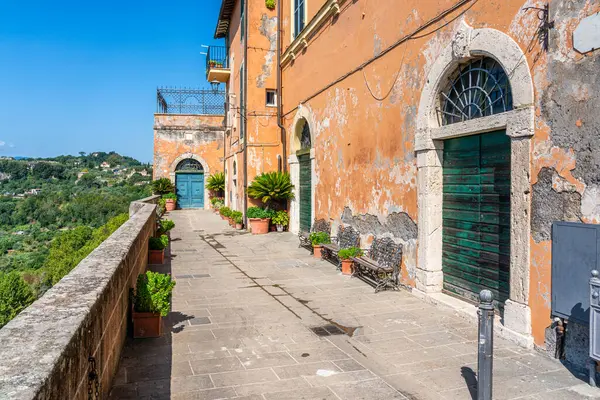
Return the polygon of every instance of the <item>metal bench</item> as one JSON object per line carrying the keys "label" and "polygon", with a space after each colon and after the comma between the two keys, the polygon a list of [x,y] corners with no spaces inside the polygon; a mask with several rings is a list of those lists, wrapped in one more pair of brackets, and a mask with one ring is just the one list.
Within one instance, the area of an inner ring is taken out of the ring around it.
{"label": "metal bench", "polygon": [[339,249],[344,249],[352,247],[359,247],[360,237],[360,233],[351,226],[345,226],[340,225],[338,229],[338,233],[336,237],[332,237],[332,243],[323,245],[322,252],[322,259],[332,262],[339,269],[341,269],[341,261],[338,256]]}
{"label": "metal bench", "polygon": [[399,290],[399,279],[403,248],[402,244],[395,243],[391,238],[375,238],[366,256],[353,258],[354,264],[354,270],[352,276],[361,279],[375,288],[375,293],[386,289]]}
{"label": "metal bench", "polygon": [[[324,219],[320,219],[315,221],[311,229],[311,232],[325,232],[329,235],[331,228],[329,223]],[[312,243],[309,238],[310,232],[303,231],[305,232],[300,232],[299,237],[300,242],[299,247],[303,247],[309,250],[312,255],[313,251]]]}

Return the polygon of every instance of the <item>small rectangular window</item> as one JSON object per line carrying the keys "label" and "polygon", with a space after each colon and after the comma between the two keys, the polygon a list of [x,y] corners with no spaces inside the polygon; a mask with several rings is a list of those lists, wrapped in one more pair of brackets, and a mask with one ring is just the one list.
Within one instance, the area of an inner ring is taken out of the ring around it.
{"label": "small rectangular window", "polygon": [[306,23],[305,16],[305,0],[294,0],[293,6],[294,20],[294,26],[293,37],[296,38],[304,28]]}
{"label": "small rectangular window", "polygon": [[267,89],[266,92],[266,105],[272,107],[276,107],[277,105],[277,91],[275,90]]}

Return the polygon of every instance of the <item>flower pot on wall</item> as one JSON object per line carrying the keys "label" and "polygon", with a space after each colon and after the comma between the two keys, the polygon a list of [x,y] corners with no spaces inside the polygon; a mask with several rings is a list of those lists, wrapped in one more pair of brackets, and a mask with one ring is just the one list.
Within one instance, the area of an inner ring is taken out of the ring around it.
{"label": "flower pot on wall", "polygon": [[342,274],[347,275],[352,275],[353,271],[353,260],[349,259],[347,260],[342,260]]}
{"label": "flower pot on wall", "polygon": [[145,312],[139,313],[134,311],[132,317],[133,315],[133,334],[134,338],[154,338],[162,336],[162,316],[158,313]]}
{"label": "flower pot on wall", "polygon": [[260,218],[250,218],[249,220],[251,228],[252,234],[267,234],[269,231],[269,226],[270,218],[258,219]]}
{"label": "flower pot on wall", "polygon": [[166,199],[166,209],[167,211],[171,211],[175,210],[176,206],[176,201],[173,199]]}
{"label": "flower pot on wall", "polygon": [[149,264],[163,264],[164,262],[164,250],[149,250]]}
{"label": "flower pot on wall", "polygon": [[314,245],[313,248],[313,254],[314,258],[322,258],[322,247],[324,246],[318,245]]}

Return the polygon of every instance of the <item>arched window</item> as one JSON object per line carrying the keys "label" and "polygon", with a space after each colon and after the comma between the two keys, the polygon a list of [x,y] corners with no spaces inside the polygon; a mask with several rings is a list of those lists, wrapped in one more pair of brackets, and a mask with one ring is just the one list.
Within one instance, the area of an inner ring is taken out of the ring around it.
{"label": "arched window", "polygon": [[300,146],[302,150],[311,148],[311,139],[310,130],[308,122],[304,119],[302,129],[300,136]]}
{"label": "arched window", "polygon": [[201,163],[198,161],[194,159],[186,159],[179,162],[179,163],[176,167],[176,172],[203,172],[203,168]]}
{"label": "arched window", "polygon": [[440,111],[443,125],[448,125],[473,119],[496,114],[512,110],[512,95],[508,77],[502,67],[497,61],[489,56],[471,60],[466,64],[460,65],[449,78],[449,86],[440,93]]}

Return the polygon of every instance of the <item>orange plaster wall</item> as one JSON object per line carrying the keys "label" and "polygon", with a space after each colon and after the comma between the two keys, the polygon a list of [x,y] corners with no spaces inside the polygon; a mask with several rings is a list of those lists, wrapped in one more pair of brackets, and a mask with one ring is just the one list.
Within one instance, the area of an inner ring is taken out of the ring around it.
{"label": "orange plaster wall", "polygon": [[[475,28],[492,28],[504,32],[516,41],[524,52],[534,83],[536,116],[531,168],[533,185],[541,168],[551,166],[581,194],[586,185],[572,176],[571,172],[577,161],[572,150],[555,147],[549,135],[550,130],[542,115],[542,100],[549,81],[547,54],[534,39],[539,22],[536,13],[521,11],[526,6],[543,6],[543,1],[497,0],[473,2],[421,33],[420,37],[399,46],[361,70],[328,87],[333,82],[457,2],[452,0],[429,2],[406,0],[399,8],[396,0],[372,1],[346,1],[339,16],[333,21],[328,21],[309,41],[309,45],[283,72],[283,104],[289,144],[293,142],[294,129],[292,125],[299,106],[311,111],[315,124],[316,180],[316,217],[339,222],[345,207],[350,207],[354,214],[373,214],[383,221],[391,212],[406,212],[417,224],[417,174],[414,148],[415,122],[421,93],[429,68],[449,42],[462,20]],[[533,336],[537,344],[544,344],[544,330],[550,323],[550,282],[551,242],[535,243],[532,237],[531,242],[530,296]],[[600,10],[598,3],[588,0],[583,10],[576,18],[558,23],[556,37],[566,58],[575,63],[582,57],[572,50],[572,32],[580,19]],[[417,253],[414,249],[404,256],[403,279],[413,284]],[[283,6],[284,44],[290,41],[290,10]],[[324,2],[308,0],[310,13],[315,13]],[[288,147],[288,155],[295,150]]]}
{"label": "orange plaster wall", "polygon": [[[222,126],[223,116],[201,115],[189,115],[155,114],[154,131],[154,179],[165,177],[169,178],[175,167],[174,162],[181,154],[191,153],[200,157],[208,164],[210,174],[223,170],[223,130]],[[192,135],[192,140],[186,140],[186,133]]]}

